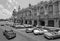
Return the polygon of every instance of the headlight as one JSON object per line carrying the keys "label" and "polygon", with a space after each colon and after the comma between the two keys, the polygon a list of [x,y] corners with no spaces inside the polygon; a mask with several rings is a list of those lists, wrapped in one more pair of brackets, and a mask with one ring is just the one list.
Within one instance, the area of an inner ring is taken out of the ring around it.
{"label": "headlight", "polygon": [[38,30],[34,30],[34,32],[40,32]]}

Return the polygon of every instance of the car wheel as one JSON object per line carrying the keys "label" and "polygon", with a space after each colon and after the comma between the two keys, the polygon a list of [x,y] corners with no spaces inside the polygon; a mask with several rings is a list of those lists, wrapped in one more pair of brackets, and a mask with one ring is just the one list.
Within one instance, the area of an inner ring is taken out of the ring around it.
{"label": "car wheel", "polygon": [[28,33],[30,32],[26,31],[24,32]]}
{"label": "car wheel", "polygon": [[39,33],[39,35],[43,35],[43,33]]}
{"label": "car wheel", "polygon": [[54,38],[44,36],[45,38],[49,40],[53,39]]}
{"label": "car wheel", "polygon": [[40,34],[32,33],[35,35],[39,35]]}
{"label": "car wheel", "polygon": [[53,37],[50,37],[47,39],[52,40],[53,40]]}
{"label": "car wheel", "polygon": [[7,35],[6,37],[5,35],[6,39],[10,40],[10,37],[9,39]]}
{"label": "car wheel", "polygon": [[4,32],[3,35],[5,36]]}

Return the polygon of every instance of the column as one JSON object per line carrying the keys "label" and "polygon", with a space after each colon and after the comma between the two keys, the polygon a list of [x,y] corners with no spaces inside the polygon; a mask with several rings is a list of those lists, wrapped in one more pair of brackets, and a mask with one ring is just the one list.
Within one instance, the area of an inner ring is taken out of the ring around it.
{"label": "column", "polygon": [[29,24],[29,20],[27,20],[27,24]]}
{"label": "column", "polygon": [[32,25],[34,25],[34,20],[32,20]]}
{"label": "column", "polygon": [[45,26],[48,26],[48,20],[45,20]]}
{"label": "column", "polygon": [[23,24],[25,24],[25,20],[23,20]]}
{"label": "column", "polygon": [[37,19],[37,24],[38,26],[39,22]]}
{"label": "column", "polygon": [[54,20],[54,25],[55,27],[59,27],[59,20]]}

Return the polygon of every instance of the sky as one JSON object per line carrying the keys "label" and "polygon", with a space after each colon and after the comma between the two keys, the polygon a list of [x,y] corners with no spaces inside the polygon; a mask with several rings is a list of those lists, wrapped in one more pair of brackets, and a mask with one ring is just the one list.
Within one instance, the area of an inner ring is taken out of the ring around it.
{"label": "sky", "polygon": [[9,18],[12,16],[12,12],[14,8],[17,9],[20,4],[21,9],[22,8],[27,8],[29,3],[33,5],[35,5],[41,1],[49,1],[47,0],[0,0],[0,19],[4,19]]}

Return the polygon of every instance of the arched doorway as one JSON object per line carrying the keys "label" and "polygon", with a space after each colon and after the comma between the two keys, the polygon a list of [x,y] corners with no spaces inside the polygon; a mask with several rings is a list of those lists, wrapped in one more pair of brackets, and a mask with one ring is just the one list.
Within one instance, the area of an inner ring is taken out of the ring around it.
{"label": "arched doorway", "polygon": [[48,26],[53,27],[54,27],[54,20],[49,20],[48,22]]}
{"label": "arched doorway", "polygon": [[34,20],[34,25],[32,26],[36,26],[37,24],[37,20]]}
{"label": "arched doorway", "polygon": [[32,23],[32,21],[30,19],[29,22],[30,26]]}
{"label": "arched doorway", "polygon": [[40,24],[41,26],[45,26],[45,21],[41,21],[40,19]]}
{"label": "arched doorway", "polygon": [[27,20],[25,20],[25,24],[27,24]]}

